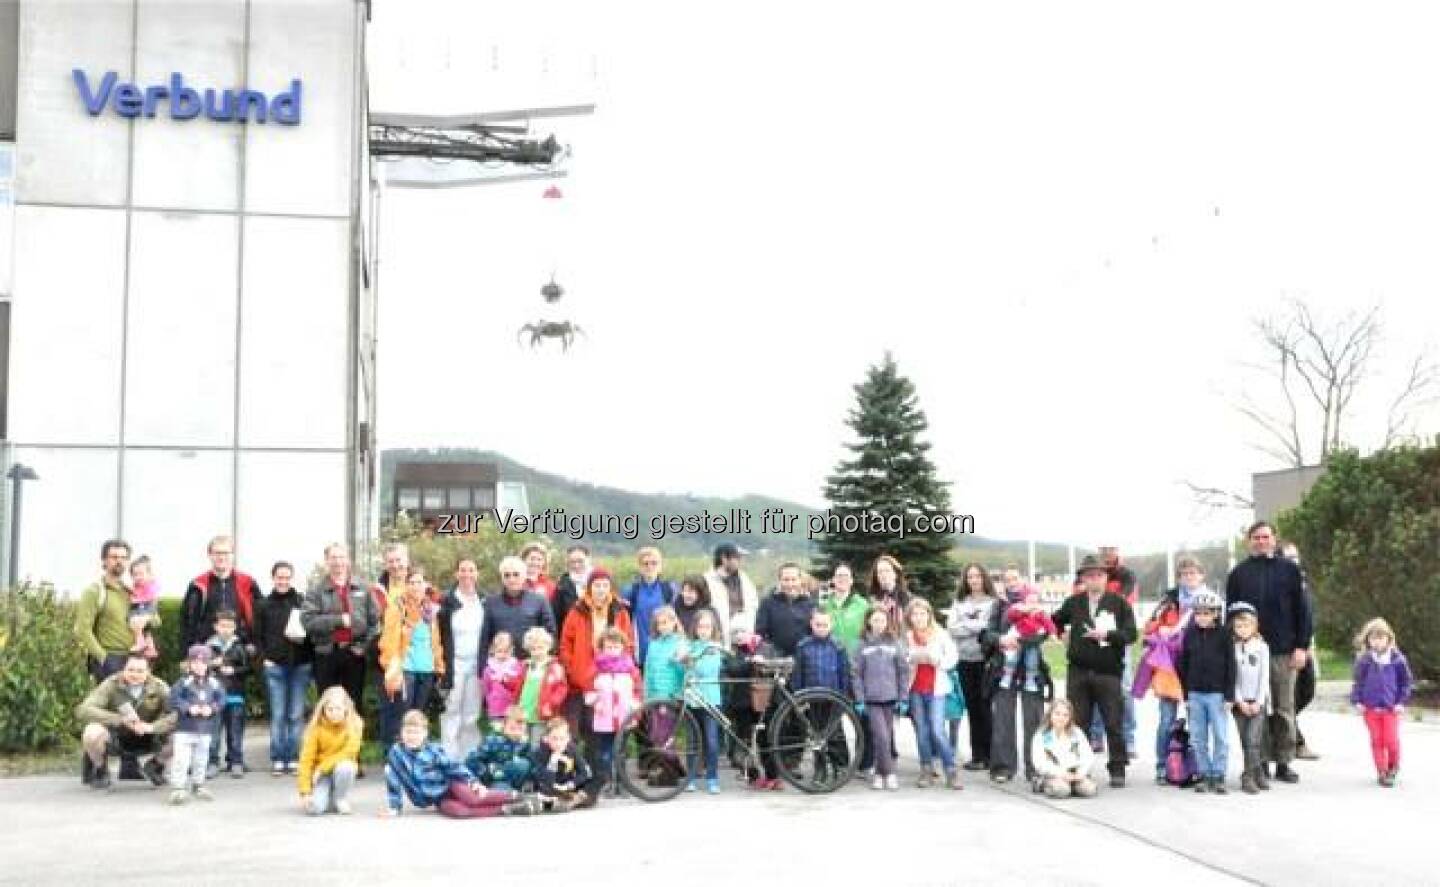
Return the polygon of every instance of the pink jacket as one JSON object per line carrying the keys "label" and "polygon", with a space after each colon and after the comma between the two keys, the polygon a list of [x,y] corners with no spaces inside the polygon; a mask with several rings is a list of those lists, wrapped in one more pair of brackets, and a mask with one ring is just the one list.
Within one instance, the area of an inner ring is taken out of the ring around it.
{"label": "pink jacket", "polygon": [[630,656],[612,656],[601,654],[595,661],[597,672],[594,682],[594,689],[585,693],[585,702],[593,707],[593,730],[598,733],[617,733],[633,713],[640,706],[642,685],[641,675]]}
{"label": "pink jacket", "polygon": [[503,719],[507,710],[518,702],[519,694],[523,684],[525,672],[524,664],[517,658],[513,656],[506,660],[501,661],[491,657],[482,671],[481,682],[486,714],[492,720]]}

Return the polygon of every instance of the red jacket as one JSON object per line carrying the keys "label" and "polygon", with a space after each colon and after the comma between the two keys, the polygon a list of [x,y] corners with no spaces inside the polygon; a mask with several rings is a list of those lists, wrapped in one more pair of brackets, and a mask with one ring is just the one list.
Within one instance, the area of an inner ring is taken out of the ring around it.
{"label": "red jacket", "polygon": [[[196,577],[187,588],[182,604],[181,633],[181,654],[194,644],[205,643],[213,633],[213,620],[219,609],[218,602],[210,600],[210,589],[213,573],[208,571]],[[246,643],[253,643],[253,605],[255,581],[248,575],[234,570],[235,590],[237,601],[237,635]]]}
{"label": "red jacket", "polygon": [[[564,714],[564,707],[570,691],[564,667],[558,660],[552,657],[543,665],[544,673],[541,682],[538,703],[538,716],[541,722]],[[527,666],[527,680],[529,672],[529,666]]]}
{"label": "red jacket", "polygon": [[[596,671],[594,662],[597,651],[593,628],[591,596],[587,588],[580,601],[567,615],[561,634],[559,658],[564,668],[571,688],[580,692],[593,690]],[[636,641],[633,625],[628,610],[613,596],[605,620],[607,625],[618,629],[626,637],[626,648],[633,657]]]}

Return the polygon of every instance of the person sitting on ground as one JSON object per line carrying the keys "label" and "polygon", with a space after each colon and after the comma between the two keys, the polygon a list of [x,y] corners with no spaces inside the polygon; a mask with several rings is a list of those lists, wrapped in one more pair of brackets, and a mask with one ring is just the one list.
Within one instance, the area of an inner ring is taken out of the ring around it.
{"label": "person sitting on ground", "polygon": [[592,770],[571,739],[568,723],[562,718],[555,718],[547,724],[545,737],[534,759],[537,790],[544,810],[548,812],[564,812],[592,807],[598,803],[602,780]]}
{"label": "person sitting on ground", "polygon": [[1095,756],[1087,735],[1075,725],[1073,708],[1066,698],[1053,701],[1043,727],[1032,739],[1031,755],[1037,770],[1038,780],[1036,788],[1051,798],[1092,797],[1097,793],[1097,785],[1090,775]]}
{"label": "person sitting on ground", "polygon": [[194,645],[189,649],[185,663],[186,673],[170,690],[169,702],[177,717],[170,771],[172,792],[168,801],[173,805],[184,804],[192,794],[198,800],[213,800],[213,795],[204,787],[210,746],[217,723],[226,705],[226,691],[221,682],[211,675],[211,649],[204,645]]}
{"label": "person sitting on ground", "polygon": [[143,655],[131,654],[118,674],[111,675],[91,690],[75,709],[76,718],[82,725],[82,779],[97,791],[111,788],[108,759],[112,755],[130,756],[135,759],[150,756],[141,768],[144,777],[157,787],[165,784],[164,768],[171,754],[170,738],[179,720],[170,705],[168,684],[151,674],[148,661]]}
{"label": "person sitting on ground", "polygon": [[508,813],[527,815],[531,812],[524,803],[507,812],[520,798],[517,792],[486,789],[464,764],[450,758],[441,744],[427,739],[429,726],[426,714],[412,709],[403,715],[399,740],[388,751],[385,768],[387,800],[381,816],[400,816],[407,798],[418,810],[437,806],[442,815],[453,818],[487,818]]}
{"label": "person sitting on ground", "polygon": [[131,651],[140,653],[152,661],[159,657],[154,642],[152,629],[159,626],[158,605],[159,587],[153,576],[151,559],[143,555],[131,563],[130,572],[132,583],[130,593],[129,626],[134,635]]}
{"label": "person sitting on ground", "polygon": [[334,685],[321,694],[303,738],[298,764],[297,777],[301,808],[310,815],[322,815],[332,811],[347,816],[353,811],[348,798],[358,774],[358,758],[362,743],[363,723],[347,691],[342,686]]}
{"label": "person sitting on ground", "polygon": [[465,765],[486,788],[495,790],[525,792],[532,780],[534,748],[528,740],[525,710],[516,704],[508,710],[499,729],[488,734],[466,758]]}

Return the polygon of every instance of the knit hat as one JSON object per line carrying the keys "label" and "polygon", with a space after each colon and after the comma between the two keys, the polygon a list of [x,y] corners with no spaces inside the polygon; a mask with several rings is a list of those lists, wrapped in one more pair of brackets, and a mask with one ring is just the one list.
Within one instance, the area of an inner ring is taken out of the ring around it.
{"label": "knit hat", "polygon": [[591,572],[586,582],[586,590],[589,591],[595,582],[599,579],[609,580],[613,589],[615,583],[612,574],[606,569],[602,567],[596,567]]}
{"label": "knit hat", "polygon": [[187,661],[199,661],[208,664],[212,658],[212,654],[211,650],[208,646],[201,644],[197,644],[189,647],[187,653]]}

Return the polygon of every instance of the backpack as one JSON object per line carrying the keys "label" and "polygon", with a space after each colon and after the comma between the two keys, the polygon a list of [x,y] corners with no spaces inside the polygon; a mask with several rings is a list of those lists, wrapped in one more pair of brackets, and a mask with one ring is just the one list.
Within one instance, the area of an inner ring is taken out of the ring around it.
{"label": "backpack", "polygon": [[1168,740],[1165,764],[1165,778],[1167,783],[1183,788],[1191,786],[1200,780],[1198,761],[1184,718],[1177,718],[1173,723]]}

